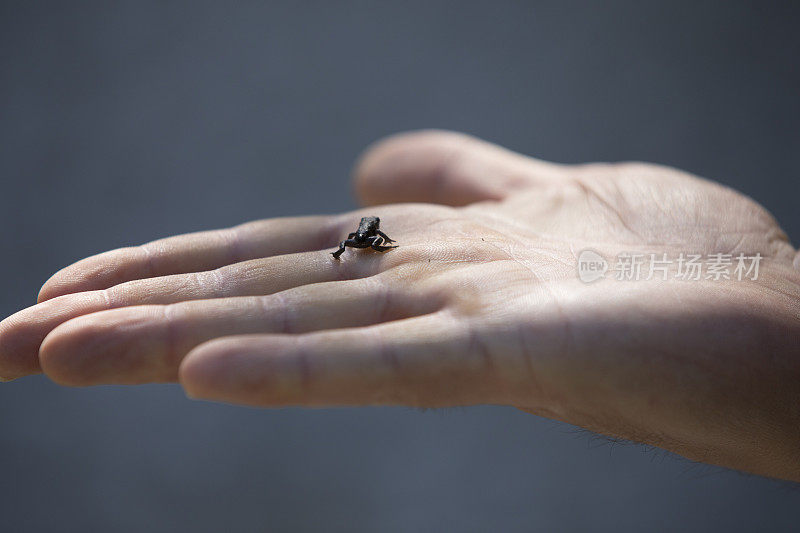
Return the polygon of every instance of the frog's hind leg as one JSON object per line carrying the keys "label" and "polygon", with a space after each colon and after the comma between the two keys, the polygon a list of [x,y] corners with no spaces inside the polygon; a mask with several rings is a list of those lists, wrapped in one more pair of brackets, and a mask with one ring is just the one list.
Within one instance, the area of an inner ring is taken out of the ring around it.
{"label": "frog's hind leg", "polygon": [[380,236],[375,236],[370,239],[370,245],[373,250],[380,252],[385,252],[389,250],[398,247],[396,246],[383,246],[384,239]]}
{"label": "frog's hind leg", "polygon": [[395,242],[394,240],[388,237],[385,233],[380,230],[377,230],[377,234],[381,237],[382,237],[385,242],[387,243],[391,243]]}

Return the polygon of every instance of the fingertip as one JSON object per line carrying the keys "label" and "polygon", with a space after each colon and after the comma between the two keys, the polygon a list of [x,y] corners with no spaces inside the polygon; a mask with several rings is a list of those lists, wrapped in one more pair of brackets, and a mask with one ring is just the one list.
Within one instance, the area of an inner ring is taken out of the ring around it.
{"label": "fingertip", "polygon": [[37,300],[40,303],[61,296],[82,292],[105,289],[123,282],[150,276],[151,272],[147,255],[142,248],[133,247],[112,250],[85,258],[63,268],[55,273],[44,283],[39,292]]}
{"label": "fingertip", "polygon": [[24,316],[18,312],[0,322],[0,381],[10,381],[28,375],[40,373],[41,369],[36,355],[36,325],[26,321]]}
{"label": "fingertip", "polygon": [[565,177],[563,166],[530,158],[466,134],[443,130],[422,130],[397,134],[378,141],[366,149],[354,167],[354,182],[357,196],[365,206],[401,202],[423,202],[454,206],[463,206],[477,202],[502,200],[514,191],[534,187],[538,185],[558,183]]}
{"label": "fingertip", "polygon": [[37,303],[42,303],[57,297],[98,288],[96,281],[104,275],[98,267],[102,260],[102,254],[84,259],[60,269],[48,278],[40,289],[37,298]]}
{"label": "fingertip", "polygon": [[249,342],[251,335],[219,338],[202,343],[191,350],[183,359],[178,370],[178,380],[189,397],[221,401],[233,401],[239,403],[247,403],[248,398],[263,380],[252,356]]}
{"label": "fingertip", "polygon": [[96,291],[79,294],[56,297],[17,312],[0,323],[0,376],[12,378],[41,372],[40,351],[41,345],[48,335],[61,324],[81,315],[104,309],[107,305],[105,298]]}
{"label": "fingertip", "polygon": [[44,372],[55,381],[62,384],[75,386],[99,384],[137,384],[155,382],[175,382],[177,365],[173,357],[176,353],[168,339],[170,334],[162,306],[133,306],[115,309],[102,310],[74,318],[55,327],[42,341],[39,351],[39,359]]}
{"label": "fingertip", "polygon": [[66,269],[62,269],[49,277],[41,287],[37,296],[37,303],[42,303],[53,298],[67,294],[61,286],[62,284],[61,280],[63,279],[62,272]]}
{"label": "fingertip", "polygon": [[84,386],[92,384],[93,380],[86,363],[87,344],[91,341],[93,335],[99,333],[100,324],[94,323],[86,317],[80,317],[62,323],[49,332],[42,342],[39,348],[39,362],[43,372],[53,381],[64,386]]}
{"label": "fingertip", "polygon": [[354,166],[354,173],[356,178],[368,178],[375,174],[394,159],[399,157],[406,153],[443,146],[446,147],[463,142],[471,137],[465,134],[446,130],[429,129],[400,132],[392,134],[379,139],[367,146],[358,157]]}
{"label": "fingertip", "polygon": [[50,290],[48,286],[49,278],[42,286],[39,291],[37,295],[36,303],[41,303],[45,301],[50,298],[49,293]]}
{"label": "fingertip", "polygon": [[367,147],[358,159],[354,167],[353,176],[357,196],[363,205],[375,205],[392,202],[421,201],[431,192],[427,184],[436,179],[436,174],[442,171],[447,160],[464,143],[472,139],[469,135],[443,130],[418,130],[395,134],[379,140]]}
{"label": "fingertip", "polygon": [[202,344],[191,350],[181,363],[178,373],[179,381],[190,398],[212,400],[252,406],[280,406],[302,404],[306,376],[290,350],[278,339],[260,335],[244,335],[219,338]]}
{"label": "fingertip", "polygon": [[178,380],[188,397],[195,399],[206,398],[213,394],[215,387],[215,382],[222,377],[222,371],[224,371],[224,363],[225,353],[224,344],[219,338],[201,344],[189,351],[180,363],[178,371]]}

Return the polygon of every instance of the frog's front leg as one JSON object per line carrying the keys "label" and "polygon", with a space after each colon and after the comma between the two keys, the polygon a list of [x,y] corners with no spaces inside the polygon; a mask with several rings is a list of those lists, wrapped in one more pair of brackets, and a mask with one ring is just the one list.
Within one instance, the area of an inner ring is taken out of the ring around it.
{"label": "frog's front leg", "polygon": [[340,242],[338,250],[335,251],[330,254],[334,257],[334,258],[338,260],[342,253],[344,253],[346,247],[347,241],[348,240],[345,240]]}

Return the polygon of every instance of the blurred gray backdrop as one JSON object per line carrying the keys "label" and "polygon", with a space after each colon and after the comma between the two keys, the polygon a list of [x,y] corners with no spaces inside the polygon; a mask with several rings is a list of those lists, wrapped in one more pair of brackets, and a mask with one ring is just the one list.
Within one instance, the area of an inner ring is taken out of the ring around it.
{"label": "blurred gray backdrop", "polygon": [[[387,133],[434,126],[468,132],[528,154],[563,162],[639,159],[674,165],[736,187],[766,205],[796,241],[800,240],[800,98],[800,14],[796,4],[688,2],[641,3],[397,2],[363,3],[305,2],[0,2],[0,280],[0,316],[33,304],[38,288],[54,270],[90,254],[183,232],[222,227],[262,217],[343,211],[355,207],[348,179],[351,163],[364,146]],[[0,523],[1,531],[567,531],[796,531],[800,509],[798,486],[704,466],[632,445],[614,447],[574,428],[506,408],[480,407],[423,412],[402,408],[256,410],[187,400],[177,385],[64,389],[39,376],[0,385]]]}

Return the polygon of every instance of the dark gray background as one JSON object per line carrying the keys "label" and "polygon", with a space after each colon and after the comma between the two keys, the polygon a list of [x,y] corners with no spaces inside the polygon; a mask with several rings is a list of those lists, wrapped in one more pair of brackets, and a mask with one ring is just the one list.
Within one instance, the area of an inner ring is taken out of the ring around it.
{"label": "dark gray background", "polygon": [[[687,2],[590,4],[501,2],[263,3],[62,3],[0,2],[0,280],[0,316],[32,304],[39,286],[53,271],[86,255],[159,237],[271,216],[342,211],[354,207],[347,176],[355,155],[372,140],[400,130],[434,126],[465,131],[539,157],[565,162],[637,159],[676,165],[741,189],[769,207],[796,242],[800,237],[797,169],[800,162],[800,17],[792,4]],[[259,410],[188,401],[177,386],[62,388],[40,376],[0,385],[0,530],[9,531],[310,530],[435,531],[786,531],[797,528],[800,492],[796,486],[702,466],[634,446],[610,447],[573,428],[506,408],[482,407],[423,412],[410,409]]]}

